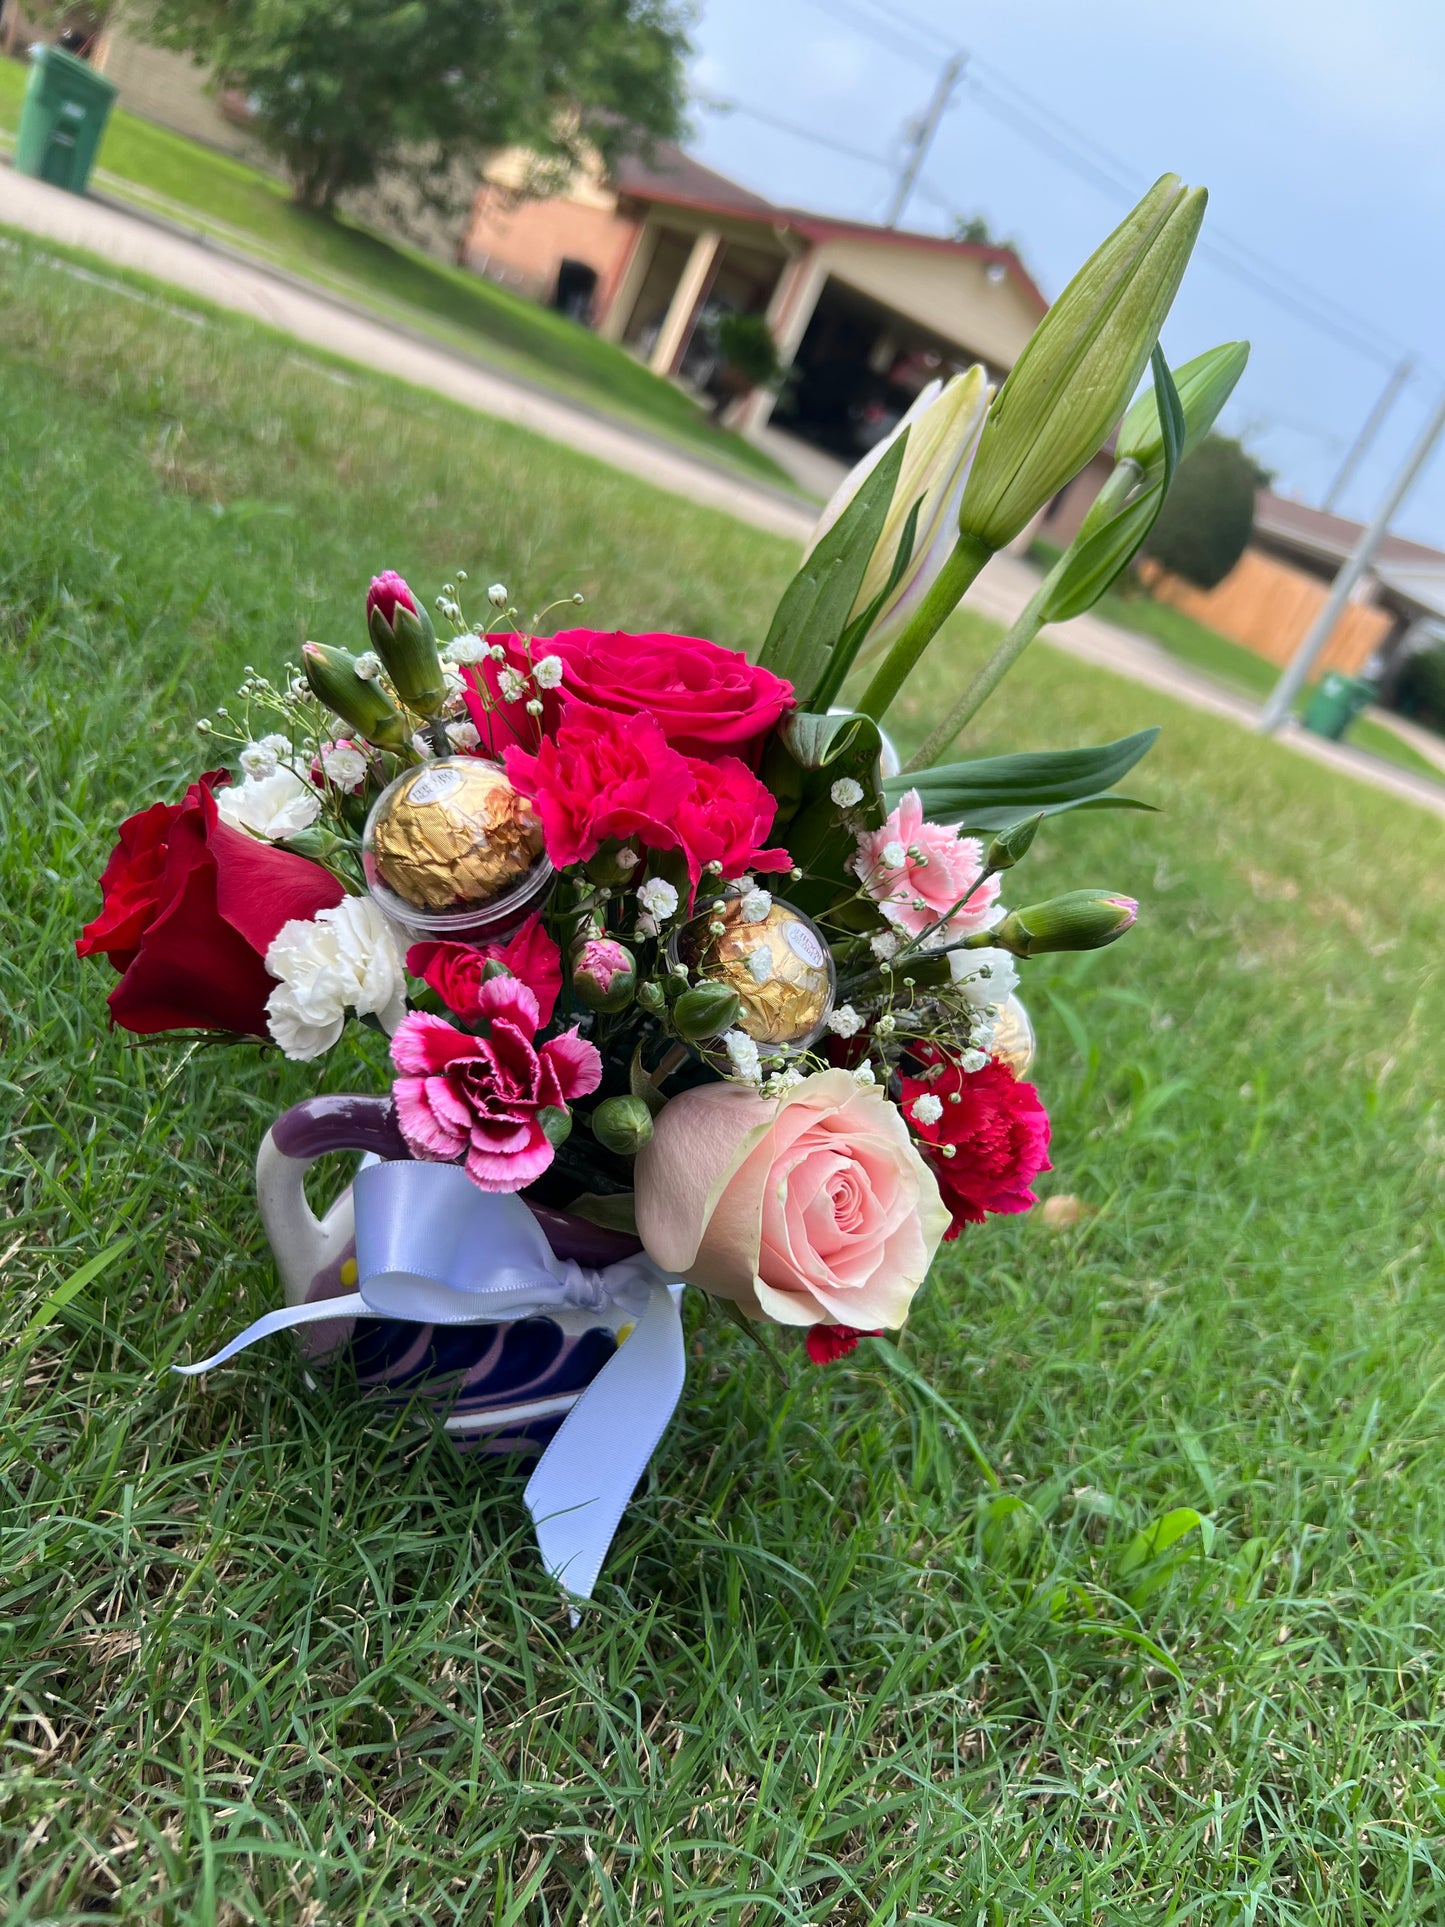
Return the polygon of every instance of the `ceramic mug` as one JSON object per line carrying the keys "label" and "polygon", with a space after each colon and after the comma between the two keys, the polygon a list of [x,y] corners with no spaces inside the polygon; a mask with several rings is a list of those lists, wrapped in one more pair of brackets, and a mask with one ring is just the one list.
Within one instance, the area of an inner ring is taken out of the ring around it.
{"label": "ceramic mug", "polygon": [[[537,1454],[626,1334],[627,1316],[618,1308],[590,1311],[563,1308],[513,1322],[434,1327],[378,1318],[341,1318],[304,1327],[298,1336],[309,1361],[336,1360],[348,1347],[359,1383],[399,1396],[423,1395],[445,1413],[444,1426],[456,1444],[488,1452]],[[267,1132],[257,1159],[257,1201],[289,1306],[353,1293],[357,1276],[351,1195],[349,1185],[319,1220],[307,1202],[304,1181],[309,1166],[329,1152],[358,1152],[374,1159],[409,1159],[388,1096],[336,1095],[307,1099],[282,1115]],[[598,1268],[639,1251],[638,1241],[548,1208],[528,1203],[556,1255]]]}

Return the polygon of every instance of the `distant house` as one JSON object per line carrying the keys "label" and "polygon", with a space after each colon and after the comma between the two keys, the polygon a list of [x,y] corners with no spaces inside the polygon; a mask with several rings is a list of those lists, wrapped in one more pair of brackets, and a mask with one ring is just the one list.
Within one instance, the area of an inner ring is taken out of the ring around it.
{"label": "distant house", "polygon": [[737,426],[756,432],[771,418],[838,454],[853,455],[879,437],[932,375],[983,361],[997,378],[1011,368],[1047,305],[1013,250],[840,220],[774,204],[697,162],[675,147],[661,143],[649,161],[624,160],[612,180],[582,176],[548,199],[524,196],[525,156],[500,156],[476,200],[462,252],[466,264],[592,323],[603,336],[628,346],[658,372],[706,389],[715,373],[708,320],[724,311],[765,315],[791,379],[778,397],[758,390],[739,406]]}

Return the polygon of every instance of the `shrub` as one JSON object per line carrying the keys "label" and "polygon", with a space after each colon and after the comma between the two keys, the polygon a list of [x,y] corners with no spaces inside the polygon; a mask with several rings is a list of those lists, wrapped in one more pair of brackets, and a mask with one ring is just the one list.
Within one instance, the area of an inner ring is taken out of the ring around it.
{"label": "shrub", "polygon": [[1401,711],[1437,729],[1445,730],[1445,637],[1409,656],[1400,673],[1395,690],[1396,704]]}
{"label": "shrub", "polygon": [[1237,441],[1210,435],[1181,463],[1160,514],[1143,549],[1168,571],[1203,589],[1213,588],[1229,574],[1243,553],[1252,533],[1255,491],[1268,478]]}

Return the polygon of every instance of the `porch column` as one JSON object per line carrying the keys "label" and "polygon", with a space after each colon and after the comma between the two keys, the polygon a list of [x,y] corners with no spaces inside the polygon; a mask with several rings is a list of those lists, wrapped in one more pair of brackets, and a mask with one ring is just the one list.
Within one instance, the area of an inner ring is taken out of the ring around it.
{"label": "porch column", "polygon": [[635,228],[626,257],[607,294],[596,332],[604,339],[616,342],[621,341],[631,317],[656,248],[658,230],[650,221],[644,220]]}
{"label": "porch column", "polygon": [[665,376],[670,375],[685,348],[707,289],[721,244],[720,232],[705,229],[697,235],[660,329],[649,363],[652,372]]}
{"label": "porch column", "polygon": [[[791,366],[828,276],[816,250],[811,248],[785,264],[765,315],[773,335],[780,364],[785,368]],[[759,387],[746,397],[734,415],[731,425],[746,435],[757,434],[768,422],[778,399],[775,389]]]}

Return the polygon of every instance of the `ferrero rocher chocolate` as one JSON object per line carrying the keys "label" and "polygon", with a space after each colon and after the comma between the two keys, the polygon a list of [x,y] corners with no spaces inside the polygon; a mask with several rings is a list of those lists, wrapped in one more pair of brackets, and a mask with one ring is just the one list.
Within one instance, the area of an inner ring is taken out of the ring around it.
{"label": "ferrero rocher chocolate", "polygon": [[[703,912],[680,932],[678,954],[696,977],[731,988],[740,1000],[737,1026],[760,1045],[806,1047],[818,1035],[834,1003],[834,973],[828,945],[811,919],[785,902],[773,899],[764,918],[750,921],[743,915],[748,898],[731,898],[719,912]],[[725,926],[720,936],[710,927],[718,922]]]}
{"label": "ferrero rocher chocolate", "polygon": [[1032,1023],[1022,1002],[1012,994],[1000,1010],[996,1022],[991,1050],[993,1055],[1003,1061],[1018,1079],[1027,1075],[1035,1055],[1036,1041]]}
{"label": "ferrero rocher chocolate", "polygon": [[525,879],[542,853],[542,831],[530,804],[519,795],[500,766],[479,758],[457,756],[435,760],[403,774],[379,798],[366,827],[366,854],[378,878],[405,905],[422,912],[448,912],[487,904]]}

